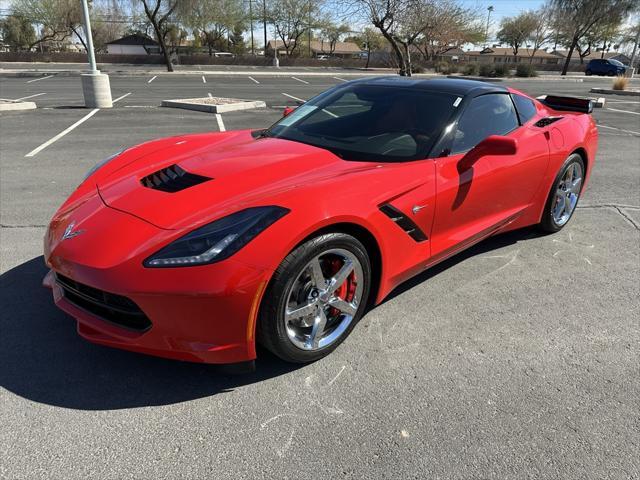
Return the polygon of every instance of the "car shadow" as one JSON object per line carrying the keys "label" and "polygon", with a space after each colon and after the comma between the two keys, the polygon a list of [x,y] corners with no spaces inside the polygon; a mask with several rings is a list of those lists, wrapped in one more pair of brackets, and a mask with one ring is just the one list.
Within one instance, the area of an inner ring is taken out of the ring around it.
{"label": "car shadow", "polygon": [[256,372],[240,375],[224,374],[217,366],[168,360],[94,345],[78,337],[74,320],[54,306],[50,291],[40,284],[47,271],[41,255],[4,273],[0,277],[0,386],[15,394],[33,401],[67,408],[87,410],[102,410],[164,405],[210,396],[230,391],[238,387],[286,374],[301,367],[283,362],[267,352],[260,351]]}
{"label": "car shadow", "polygon": [[[285,363],[266,351],[259,350],[255,372],[241,375],[227,375],[216,366],[168,360],[90,344],[77,335],[74,320],[54,306],[50,291],[40,285],[47,270],[40,255],[0,275],[0,307],[3,313],[0,319],[0,386],[15,394],[32,401],[66,408],[88,410],[104,410],[166,405],[228,392],[239,387],[287,374],[304,367]],[[493,237],[403,283],[386,298],[386,302],[470,257],[513,244],[540,234],[530,228]]]}

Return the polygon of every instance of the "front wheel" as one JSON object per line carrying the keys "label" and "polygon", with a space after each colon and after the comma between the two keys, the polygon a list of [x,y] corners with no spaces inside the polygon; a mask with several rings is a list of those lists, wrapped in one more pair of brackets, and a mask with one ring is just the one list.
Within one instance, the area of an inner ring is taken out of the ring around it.
{"label": "front wheel", "polygon": [[265,294],[258,321],[258,338],[261,344],[285,361],[296,363],[304,363],[314,361],[328,355],[347,337],[365,310],[371,286],[371,265],[366,249],[355,237],[342,233],[328,233],[309,240],[292,251],[283,261],[276,271]]}
{"label": "front wheel", "polygon": [[560,169],[549,194],[544,210],[540,227],[543,231],[550,232],[556,232],[562,229],[570,220],[575,210],[582,190],[585,168],[584,162],[582,158],[579,154],[574,153],[568,157]]}

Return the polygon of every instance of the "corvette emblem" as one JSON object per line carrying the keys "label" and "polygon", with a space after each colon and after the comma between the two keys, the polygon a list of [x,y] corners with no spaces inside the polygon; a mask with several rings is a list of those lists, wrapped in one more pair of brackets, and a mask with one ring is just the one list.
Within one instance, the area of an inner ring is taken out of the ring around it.
{"label": "corvette emblem", "polygon": [[61,241],[65,240],[70,239],[84,233],[84,230],[77,230],[75,231],[73,230],[75,226],[75,222],[71,222],[67,227],[64,232],[62,236]]}

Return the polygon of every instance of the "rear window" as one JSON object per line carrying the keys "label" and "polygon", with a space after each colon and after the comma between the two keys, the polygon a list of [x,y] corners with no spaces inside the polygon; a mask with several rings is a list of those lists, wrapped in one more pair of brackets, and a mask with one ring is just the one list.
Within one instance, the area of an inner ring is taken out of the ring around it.
{"label": "rear window", "polygon": [[520,120],[520,123],[523,124],[527,123],[530,119],[534,117],[537,111],[536,107],[533,101],[523,96],[516,94],[512,95]]}

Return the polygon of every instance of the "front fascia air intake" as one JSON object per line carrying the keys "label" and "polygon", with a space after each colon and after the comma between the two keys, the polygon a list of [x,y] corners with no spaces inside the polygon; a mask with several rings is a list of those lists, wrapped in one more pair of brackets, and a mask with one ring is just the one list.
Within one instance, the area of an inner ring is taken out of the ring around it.
{"label": "front fascia air intake", "polygon": [[384,204],[379,207],[380,211],[386,215],[395,223],[407,233],[411,238],[417,242],[421,242],[427,240],[426,234],[412,220],[399,210],[390,204]]}

